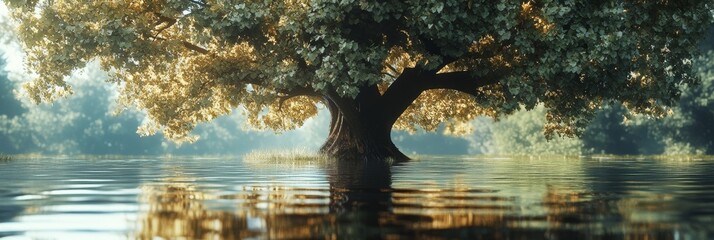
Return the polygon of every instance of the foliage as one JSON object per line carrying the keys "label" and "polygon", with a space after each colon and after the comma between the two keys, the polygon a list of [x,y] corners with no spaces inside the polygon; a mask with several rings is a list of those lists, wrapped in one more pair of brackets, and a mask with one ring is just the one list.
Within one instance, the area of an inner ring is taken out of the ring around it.
{"label": "foliage", "polygon": [[653,154],[680,155],[697,154],[714,154],[714,129],[711,125],[714,120],[714,51],[710,51],[695,60],[696,73],[702,80],[700,84],[682,85],[682,96],[677,105],[670,109],[668,116],[661,118],[654,118],[650,116],[630,114],[624,106],[616,103],[605,106],[597,112],[596,116],[586,129],[580,139],[558,139],[548,142],[538,137],[546,121],[542,118],[543,110],[538,108],[531,112],[521,111],[500,121],[480,128],[487,128],[491,136],[490,143],[493,147],[488,152],[501,154],[546,153],[573,153],[579,151],[583,153],[628,155]]}
{"label": "foliage", "polygon": [[396,127],[413,130],[418,126],[430,131],[443,122],[450,129],[479,115],[497,116],[518,110],[522,104],[529,110],[541,103],[546,107],[546,134],[562,133],[568,135],[580,133],[600,106],[613,102],[623,102],[626,108],[635,112],[659,116],[665,113],[665,106],[674,104],[679,94],[679,85],[697,82],[690,74],[692,54],[703,31],[711,21],[712,4],[707,1],[482,1],[437,0],[407,1],[318,1],[296,0],[274,1],[175,1],[171,0],[119,1],[6,0],[15,19],[20,20],[19,35],[28,54],[28,65],[40,75],[26,87],[34,101],[50,101],[72,91],[65,78],[72,72],[96,58],[103,68],[114,73],[111,81],[121,86],[120,103],[147,111],[150,120],[140,128],[143,133],[152,134],[160,130],[167,136],[177,140],[195,140],[189,133],[197,124],[228,114],[241,105],[252,125],[280,130],[293,129],[318,113],[316,105],[322,96],[356,98],[366,86],[379,86],[384,101],[394,102],[389,92],[404,85],[394,83],[405,77],[406,84],[424,92],[403,114]]}
{"label": "foliage", "polygon": [[682,95],[677,105],[672,108],[670,114],[663,118],[654,118],[647,116],[635,115],[626,120],[621,116],[625,113],[623,109],[617,105],[610,106],[599,113],[599,116],[607,116],[611,119],[598,117],[588,129],[588,133],[583,136],[586,146],[597,152],[616,154],[664,154],[673,155],[696,154],[714,154],[714,130],[710,123],[714,121],[714,108],[712,92],[714,92],[714,75],[712,71],[714,67],[714,52],[710,51],[695,60],[695,72],[701,80],[701,84],[682,85]]}
{"label": "foliage", "polygon": [[55,104],[30,107],[23,106],[11,93],[15,85],[12,81],[5,79],[0,82],[0,89],[8,89],[10,94],[3,93],[19,110],[11,117],[7,113],[6,107],[1,110],[3,114],[0,118],[0,133],[6,141],[0,147],[0,151],[16,153],[26,153],[30,152],[64,154],[74,153],[95,154],[148,154],[157,153],[161,148],[161,141],[159,137],[141,138],[134,133],[141,119],[139,114],[130,112],[117,116],[111,116],[112,89],[98,85],[98,79],[107,78],[105,74],[96,70],[73,76],[71,81],[81,92]]}
{"label": "foliage", "polygon": [[[634,155],[641,154],[654,154],[661,153],[662,146],[657,137],[649,128],[637,125],[630,121],[626,123],[626,116],[633,118],[621,104],[611,104],[602,108],[588,127],[582,137],[585,149],[585,152],[600,154]],[[644,116],[634,116],[637,118],[647,118]]]}
{"label": "foliage", "polygon": [[[318,118],[308,122],[301,129],[278,136],[269,132],[247,131],[240,127],[246,124],[238,113],[217,119],[210,124],[199,125],[193,132],[202,139],[193,144],[178,145],[166,141],[159,136],[141,137],[134,133],[144,118],[144,114],[133,111],[126,111],[118,115],[113,115],[117,90],[109,86],[101,84],[107,78],[106,73],[99,71],[95,64],[81,73],[74,74],[69,82],[78,90],[76,94],[50,105],[44,104],[35,106],[24,104],[16,99],[12,92],[16,86],[15,82],[4,77],[4,71],[0,71],[0,89],[4,90],[1,94],[13,105],[3,101],[0,110],[0,152],[15,153],[74,154],[119,154],[142,155],[146,154],[205,155],[241,155],[253,149],[278,149],[298,146],[309,149],[316,149],[324,138],[325,131],[324,127],[328,119]],[[251,144],[235,146],[235,142],[249,140]]]}
{"label": "foliage", "polygon": [[683,86],[682,96],[677,107],[672,110],[672,116],[664,119],[650,119],[644,118],[639,120],[637,124],[648,128],[658,136],[665,147],[664,153],[671,154],[714,154],[714,129],[711,125],[714,120],[714,51],[710,51],[697,59],[695,66],[697,75],[702,79],[701,84]]}
{"label": "foliage", "polygon": [[489,149],[488,153],[495,154],[520,155],[580,155],[583,144],[578,138],[555,138],[548,140],[543,134],[544,126],[546,122],[545,115],[547,110],[542,106],[538,106],[534,109],[529,111],[521,110],[511,115],[497,121],[486,127],[490,128],[492,149]]}
{"label": "foliage", "polygon": [[[459,155],[468,153],[469,146],[469,142],[462,137],[456,137],[454,136],[441,134],[437,132],[430,132],[419,129],[412,133],[408,133],[401,131],[394,131],[392,134],[392,138],[394,142],[403,152],[415,155]],[[436,130],[440,132],[445,130]],[[474,151],[474,153],[482,153],[478,152]]]}

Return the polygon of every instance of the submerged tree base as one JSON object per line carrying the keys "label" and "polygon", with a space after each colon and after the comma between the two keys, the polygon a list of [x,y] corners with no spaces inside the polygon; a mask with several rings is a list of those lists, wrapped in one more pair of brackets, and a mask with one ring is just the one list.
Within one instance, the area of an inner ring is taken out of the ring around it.
{"label": "submerged tree base", "polygon": [[[337,96],[327,97],[323,99],[323,103],[327,106],[331,116],[330,129],[326,142],[320,149],[320,153],[327,155],[338,160],[354,160],[377,161],[405,161],[410,159],[398,149],[393,143],[391,139],[391,132],[394,121],[398,118],[398,114],[387,114],[380,108],[375,108],[380,104],[374,104],[374,100],[367,101],[365,96],[361,95],[354,99],[348,99]],[[379,95],[375,88],[374,96]],[[369,104],[360,101],[372,102],[373,104]]]}
{"label": "submerged tree base", "polygon": [[365,140],[356,141],[353,139],[340,139],[340,137],[330,137],[325,145],[321,146],[320,153],[324,154],[338,160],[344,160],[349,161],[353,160],[376,161],[389,161],[398,162],[410,160],[410,158],[404,154],[392,143],[391,139],[387,139],[388,141]]}

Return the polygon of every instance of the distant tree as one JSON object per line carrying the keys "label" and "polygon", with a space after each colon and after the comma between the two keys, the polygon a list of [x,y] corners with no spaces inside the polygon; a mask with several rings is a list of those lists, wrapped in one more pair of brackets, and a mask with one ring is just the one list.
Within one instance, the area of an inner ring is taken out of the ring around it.
{"label": "distant tree", "polygon": [[[589,124],[582,135],[583,153],[608,154],[714,154],[714,126],[710,123],[714,122],[714,51],[710,51],[694,61],[695,72],[702,81],[698,84],[686,85],[681,86],[682,95],[679,101],[665,118],[655,118],[645,115],[630,115],[622,105],[617,103],[608,105],[597,111],[595,118]],[[566,152],[572,150],[572,146],[560,144],[559,142],[527,141],[542,130],[536,126],[544,124],[545,120],[534,118],[540,115],[533,115],[522,112],[518,112],[500,121],[488,126],[493,135],[490,141],[497,146],[495,153],[519,153],[523,152],[542,153],[542,149],[550,147],[551,151]],[[531,114],[539,114],[540,108]]]}
{"label": "distant tree", "polygon": [[[33,124],[35,134],[46,136],[46,143],[63,142],[61,138],[67,138],[77,143],[74,152],[85,154],[116,154],[137,155],[162,153],[160,136],[142,137],[136,134],[136,130],[143,118],[142,114],[128,111],[113,117],[113,104],[111,95],[115,94],[115,90],[101,84],[101,79],[107,79],[106,74],[95,67],[90,70],[83,76],[77,76],[74,83],[80,93],[72,96],[51,106],[45,106],[31,109],[27,117],[33,123],[44,123],[43,119],[46,115],[55,118],[64,118],[66,121],[58,121],[63,124],[55,127],[50,124]],[[53,135],[43,133],[48,129],[56,129],[60,134]],[[70,120],[67,116],[72,116]]]}
{"label": "distant tree", "polygon": [[[625,117],[627,110],[620,104],[613,104],[603,107],[596,115],[596,116],[586,129],[582,137],[583,145],[587,152],[603,154],[627,154],[634,155],[642,153],[639,144],[643,142],[647,142],[652,139],[642,135],[635,135],[632,131],[638,127],[625,124]],[[643,131],[646,133],[649,131]]]}
{"label": "distant tree", "polygon": [[17,116],[25,112],[21,102],[16,99],[13,90],[15,87],[15,83],[8,79],[7,73],[5,70],[6,61],[2,53],[0,56],[0,153],[14,153],[18,152],[19,145],[18,142],[13,139],[11,135],[15,134],[14,128],[17,124]]}
{"label": "distant tree", "polygon": [[545,114],[546,110],[543,106],[539,106],[529,111],[521,110],[498,121],[494,122],[490,125],[491,139],[493,147],[489,153],[513,155],[578,155],[582,153],[583,145],[582,140],[575,138],[556,138],[549,140],[543,135],[544,124],[546,124]]}
{"label": "distant tree", "polygon": [[683,121],[681,125],[683,126],[682,131],[672,135],[675,141],[690,143],[693,148],[698,149],[695,153],[706,154],[714,154],[714,126],[711,125],[714,123],[714,51],[709,51],[708,54],[700,58],[696,65],[696,71],[702,80],[701,85],[688,86],[683,92],[679,105],[680,110],[678,113],[684,116],[683,118],[690,121]]}
{"label": "distant tree", "polygon": [[25,112],[21,102],[16,99],[14,92],[15,87],[15,83],[11,81],[8,77],[7,73],[4,69],[6,65],[6,61],[2,53],[0,53],[0,114],[11,118],[15,116],[19,115]]}
{"label": "distant tree", "polygon": [[463,155],[469,153],[469,143],[465,139],[447,135],[439,134],[435,132],[425,132],[422,130],[413,134],[408,134],[403,132],[395,133],[393,137],[395,144],[404,151],[402,152],[426,155]]}
{"label": "distant tree", "polygon": [[103,72],[89,70],[88,74],[83,76],[75,75],[72,82],[81,92],[55,104],[30,107],[25,106],[14,97],[13,90],[15,86],[14,82],[8,79],[4,73],[0,73],[0,124],[0,152],[9,153],[82,154],[154,154],[162,152],[160,137],[140,138],[134,131],[139,125],[141,118],[137,113],[125,113],[120,116],[111,116],[111,90],[95,80],[107,77]]}
{"label": "distant tree", "polygon": [[672,113],[670,117],[662,119],[652,119],[644,118],[638,119],[637,126],[644,127],[657,136],[663,147],[663,153],[670,154],[714,154],[714,121],[714,51],[710,51],[695,61],[695,72],[702,80],[700,84],[682,86],[682,96],[675,108],[672,109]]}
{"label": "distant tree", "polygon": [[524,106],[528,110],[543,102],[547,110],[546,134],[579,134],[602,104],[621,102],[631,111],[653,115],[664,114],[664,107],[675,104],[679,96],[679,84],[697,82],[690,73],[692,58],[704,31],[711,22],[713,5],[708,1],[578,1],[574,0],[500,1],[425,0],[421,1],[316,1],[300,0],[270,1],[180,1],[6,0],[20,26],[19,36],[28,54],[28,63],[40,76],[26,87],[35,101],[49,101],[72,91],[64,78],[93,59],[99,59],[104,69],[115,72],[114,81],[122,86],[121,103],[147,111],[151,121],[140,130],[148,135],[161,130],[174,140],[191,140],[190,131],[197,123],[212,120],[242,105],[247,111],[248,122],[258,127],[283,130],[296,128],[318,112],[315,104],[325,104],[332,116],[328,138],[321,151],[342,158],[408,158],[393,145],[390,135],[392,128],[433,130],[445,123],[447,129],[480,115],[497,116],[510,113]]}

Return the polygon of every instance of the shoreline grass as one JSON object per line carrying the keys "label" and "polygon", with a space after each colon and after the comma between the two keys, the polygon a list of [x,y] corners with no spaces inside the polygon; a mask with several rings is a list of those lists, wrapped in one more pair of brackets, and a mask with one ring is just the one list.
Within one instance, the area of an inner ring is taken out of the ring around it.
{"label": "shoreline grass", "polygon": [[331,162],[332,158],[326,155],[305,149],[286,149],[284,150],[268,150],[254,151],[243,155],[243,159],[248,162],[256,163],[271,164],[325,164]]}
{"label": "shoreline grass", "polygon": [[0,161],[11,161],[15,159],[15,157],[11,155],[0,153]]}

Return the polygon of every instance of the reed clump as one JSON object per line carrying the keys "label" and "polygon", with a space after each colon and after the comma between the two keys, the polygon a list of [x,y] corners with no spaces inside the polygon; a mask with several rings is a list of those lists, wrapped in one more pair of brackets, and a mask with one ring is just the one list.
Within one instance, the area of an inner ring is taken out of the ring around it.
{"label": "reed clump", "polygon": [[272,150],[254,151],[244,155],[244,160],[250,162],[268,164],[325,164],[331,162],[332,158],[326,155],[304,149],[291,149],[287,150]]}
{"label": "reed clump", "polygon": [[0,153],[0,161],[10,161],[16,159],[11,155],[9,155]]}

